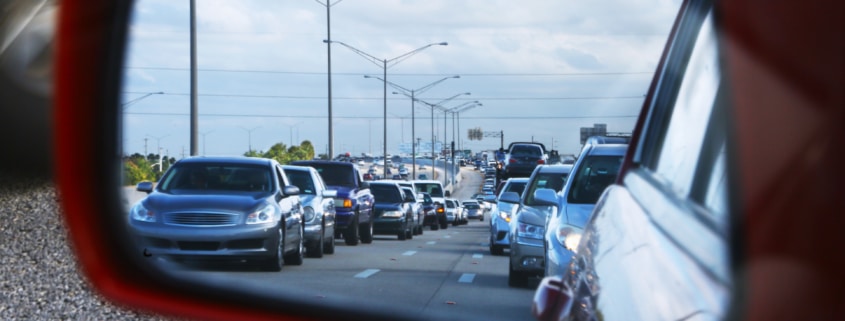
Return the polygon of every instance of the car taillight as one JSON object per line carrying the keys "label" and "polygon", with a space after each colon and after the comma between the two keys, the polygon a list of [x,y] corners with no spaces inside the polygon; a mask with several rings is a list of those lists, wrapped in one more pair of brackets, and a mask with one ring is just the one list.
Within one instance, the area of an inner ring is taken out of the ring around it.
{"label": "car taillight", "polygon": [[546,162],[542,159],[541,159],[537,161],[537,164],[543,164]]}
{"label": "car taillight", "polygon": [[515,163],[517,162],[516,159],[512,158],[510,160],[509,158],[509,163]]}

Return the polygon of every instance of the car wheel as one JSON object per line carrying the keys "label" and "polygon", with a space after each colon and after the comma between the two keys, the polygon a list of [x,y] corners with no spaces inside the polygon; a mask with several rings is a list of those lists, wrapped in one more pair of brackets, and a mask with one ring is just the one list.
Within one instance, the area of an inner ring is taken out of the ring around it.
{"label": "car wheel", "polygon": [[413,239],[414,232],[414,228],[412,227],[406,231],[406,238],[409,240]]}
{"label": "car wheel", "polygon": [[344,233],[344,239],[346,244],[352,246],[358,245],[359,239],[359,235],[358,222],[357,215],[352,217],[352,221]]}
{"label": "car wheel", "polygon": [[323,253],[326,254],[334,254],[335,250],[335,239],[333,238],[329,238],[325,240],[325,243],[323,247]]}
{"label": "car wheel", "polygon": [[276,253],[270,258],[269,258],[264,266],[262,266],[264,270],[269,271],[277,272],[282,270],[282,266],[284,265],[283,254],[284,240],[284,236],[283,227],[279,227],[278,231],[279,237],[276,249]]}
{"label": "car wheel", "polygon": [[421,225],[417,227],[418,232],[417,235],[423,235],[424,233],[424,226]]}
{"label": "car wheel", "polygon": [[373,239],[373,226],[372,222],[368,222],[363,226],[361,226],[361,242],[365,244],[369,244],[372,243]]}
{"label": "car wheel", "polygon": [[493,243],[493,237],[491,236],[490,246],[489,248],[492,255],[496,255],[499,256],[504,254],[504,247]]}
{"label": "car wheel", "polygon": [[508,283],[509,287],[523,287],[528,280],[523,272],[514,270],[511,263],[509,263],[509,268]]}
{"label": "car wheel", "polygon": [[308,257],[318,258],[322,258],[324,251],[324,247],[325,231],[321,228],[320,235],[318,240],[311,243],[307,250]]}
{"label": "car wheel", "polygon": [[301,227],[300,229],[300,235],[297,247],[295,251],[289,254],[284,257],[284,263],[287,265],[300,265],[303,263],[304,259],[303,260],[305,250],[304,247],[304,236],[303,238],[304,233]]}

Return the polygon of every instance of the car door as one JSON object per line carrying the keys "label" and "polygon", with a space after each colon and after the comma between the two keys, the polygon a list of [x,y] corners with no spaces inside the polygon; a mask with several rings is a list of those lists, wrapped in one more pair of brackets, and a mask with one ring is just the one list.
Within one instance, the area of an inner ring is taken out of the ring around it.
{"label": "car door", "polygon": [[302,207],[298,195],[285,195],[283,191],[286,186],[291,186],[287,179],[281,166],[275,165],[274,170],[278,184],[278,193],[275,199],[279,205],[281,210],[282,220],[284,221],[286,241],[285,249],[288,250],[296,249],[299,245],[300,241],[303,237],[303,227]]}
{"label": "car door", "polygon": [[328,233],[325,235],[333,235],[336,214],[334,197],[326,197],[325,194],[328,189],[318,172],[315,169],[311,168],[310,173],[318,195],[322,209],[324,229]]}

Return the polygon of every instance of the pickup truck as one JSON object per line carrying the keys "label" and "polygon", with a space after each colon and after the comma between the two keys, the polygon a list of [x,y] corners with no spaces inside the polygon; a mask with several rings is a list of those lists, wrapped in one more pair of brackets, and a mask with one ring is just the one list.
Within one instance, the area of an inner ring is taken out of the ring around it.
{"label": "pickup truck", "polygon": [[369,189],[369,183],[364,180],[363,176],[354,163],[333,161],[312,160],[310,161],[294,161],[290,165],[307,166],[315,168],[320,174],[329,189],[336,190],[337,194],[335,199],[336,221],[335,238],[342,237],[347,245],[356,245],[360,242],[366,244],[372,243],[373,237],[373,209],[374,199]]}

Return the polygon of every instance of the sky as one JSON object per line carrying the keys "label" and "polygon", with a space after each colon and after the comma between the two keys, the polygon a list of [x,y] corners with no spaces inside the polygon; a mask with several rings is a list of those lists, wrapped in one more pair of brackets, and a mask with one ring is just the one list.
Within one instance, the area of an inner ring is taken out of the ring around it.
{"label": "sky", "polygon": [[[512,141],[538,141],[563,154],[577,154],[580,149],[580,128],[606,123],[609,132],[631,132],[681,0],[342,0],[331,5],[331,38],[381,60],[388,60],[387,81],[412,91],[454,75],[414,96],[432,104],[459,95],[441,105],[446,109],[481,104],[454,115],[434,112],[423,103],[415,103],[412,123],[412,101],[389,85],[385,94],[382,80],[363,76],[384,77],[384,68],[338,42],[331,45],[331,77],[334,153],[383,153],[384,99],[387,95],[387,153],[400,153],[399,144],[412,142],[414,137],[431,142],[433,128],[437,141],[447,140],[474,151],[499,148],[500,138],[467,139],[468,128],[504,133],[504,145]],[[326,0],[197,0],[196,5],[199,127],[198,150],[199,155],[241,155],[250,149],[266,150],[275,143],[299,145],[302,140],[310,140],[319,154],[328,151],[328,69]],[[124,154],[161,152],[177,159],[190,155],[190,1],[137,0],[134,9],[124,69],[123,99]],[[431,46],[403,59],[395,59],[432,43],[448,42],[448,46]]]}

